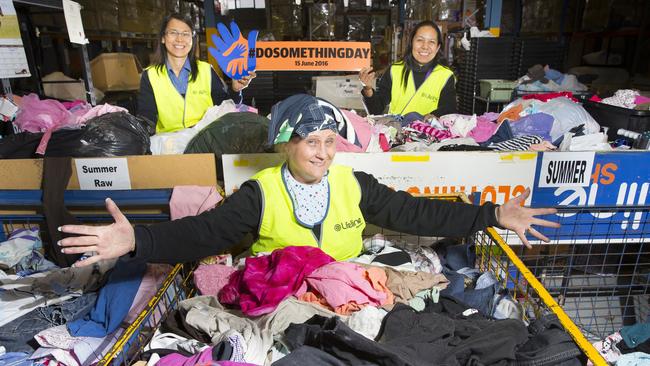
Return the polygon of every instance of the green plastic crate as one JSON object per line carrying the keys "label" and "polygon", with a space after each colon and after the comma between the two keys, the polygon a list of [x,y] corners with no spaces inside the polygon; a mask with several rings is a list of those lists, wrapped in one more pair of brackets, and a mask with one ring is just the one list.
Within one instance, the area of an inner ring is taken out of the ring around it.
{"label": "green plastic crate", "polygon": [[481,97],[490,99],[490,101],[508,101],[511,99],[512,93],[514,89],[517,85],[516,81],[505,80],[499,79],[479,79],[480,93]]}

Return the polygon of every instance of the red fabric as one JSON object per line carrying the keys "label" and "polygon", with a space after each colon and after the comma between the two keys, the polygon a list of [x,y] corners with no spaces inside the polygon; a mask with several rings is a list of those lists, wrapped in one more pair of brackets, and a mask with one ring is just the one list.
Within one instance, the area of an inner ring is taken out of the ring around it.
{"label": "red fabric", "polygon": [[595,102],[601,102],[602,100],[602,98],[598,97],[600,96],[594,94],[589,100]]}
{"label": "red fabric", "polygon": [[273,312],[281,301],[296,293],[302,284],[305,277],[309,275],[315,270],[328,263],[335,262],[333,258],[323,252],[320,248],[308,246],[293,246],[273,251],[269,256],[253,257],[246,258],[245,267],[231,275],[228,283],[218,294],[219,301],[223,304],[239,304],[244,314],[248,316],[257,316]]}
{"label": "red fabric", "polygon": [[579,101],[573,97],[573,93],[571,92],[555,92],[553,93],[546,93],[534,94],[524,95],[523,98],[525,100],[531,99],[535,99],[539,100],[543,102],[560,97],[566,97],[570,99],[575,102]]}
{"label": "red fabric", "polygon": [[385,152],[389,151],[390,149],[390,145],[389,145],[387,137],[382,133],[380,133],[379,136],[379,144],[381,149]]}

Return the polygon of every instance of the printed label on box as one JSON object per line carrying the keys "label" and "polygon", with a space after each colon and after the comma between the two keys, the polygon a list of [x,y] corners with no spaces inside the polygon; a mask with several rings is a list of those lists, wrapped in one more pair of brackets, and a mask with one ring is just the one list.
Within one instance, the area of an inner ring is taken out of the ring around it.
{"label": "printed label on box", "polygon": [[128,167],[128,163],[126,158],[111,158],[109,159],[75,159],[76,169],[80,187],[83,190],[120,190],[131,189],[131,185]]}
{"label": "printed label on box", "polygon": [[541,172],[539,178],[539,187],[557,187],[578,186],[583,187],[589,185],[589,181],[593,166],[595,152],[570,152],[562,153],[561,152],[550,154],[544,154],[541,167]]}

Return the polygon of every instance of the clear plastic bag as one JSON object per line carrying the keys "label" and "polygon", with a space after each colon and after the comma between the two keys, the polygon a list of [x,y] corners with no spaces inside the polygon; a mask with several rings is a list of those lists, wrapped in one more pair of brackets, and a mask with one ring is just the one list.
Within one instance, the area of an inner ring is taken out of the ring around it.
{"label": "clear plastic bag", "polygon": [[538,107],[538,111],[552,115],[556,119],[550,132],[551,139],[554,141],[573,128],[583,124],[585,125],[585,134],[594,134],[600,132],[600,126],[582,106],[582,105],[564,97],[561,97],[550,100],[545,103],[540,103]]}

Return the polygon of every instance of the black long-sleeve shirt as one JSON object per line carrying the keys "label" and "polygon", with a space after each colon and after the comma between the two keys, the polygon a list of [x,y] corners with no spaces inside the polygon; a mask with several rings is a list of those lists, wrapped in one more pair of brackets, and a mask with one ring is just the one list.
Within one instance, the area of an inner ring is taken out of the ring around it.
{"label": "black long-sleeve shirt", "polygon": [[[132,257],[156,263],[172,263],[192,261],[225,251],[240,242],[247,233],[258,234],[262,212],[262,193],[257,181],[248,180],[220,206],[200,215],[148,226],[135,226],[136,250]],[[361,200],[359,206],[366,222],[391,230],[413,235],[432,236],[464,237],[489,226],[496,226],[495,205],[489,202],[481,206],[455,202],[414,197],[404,191],[394,191],[377,181],[373,176],[363,172],[354,172],[361,189]]]}
{"label": "black long-sleeve shirt", "polygon": [[[384,72],[377,84],[371,97],[367,97],[362,93],[363,99],[367,109],[370,114],[383,114],[386,108],[391,101],[392,81],[390,69]],[[433,109],[430,113],[439,117],[446,114],[457,113],[456,93],[455,86],[455,80],[451,76],[441,91],[437,109]],[[416,90],[422,85],[426,78],[427,70],[418,71],[411,70],[413,77]]]}
{"label": "black long-sleeve shirt", "polygon": [[[158,111],[153,90],[147,71],[144,71],[141,76],[140,88],[137,100],[137,115],[144,117],[154,122],[157,122]],[[213,105],[220,105],[224,100],[231,99],[236,103],[241,103],[242,99],[241,93],[234,91],[229,87],[224,82],[211,67],[211,94]]]}

